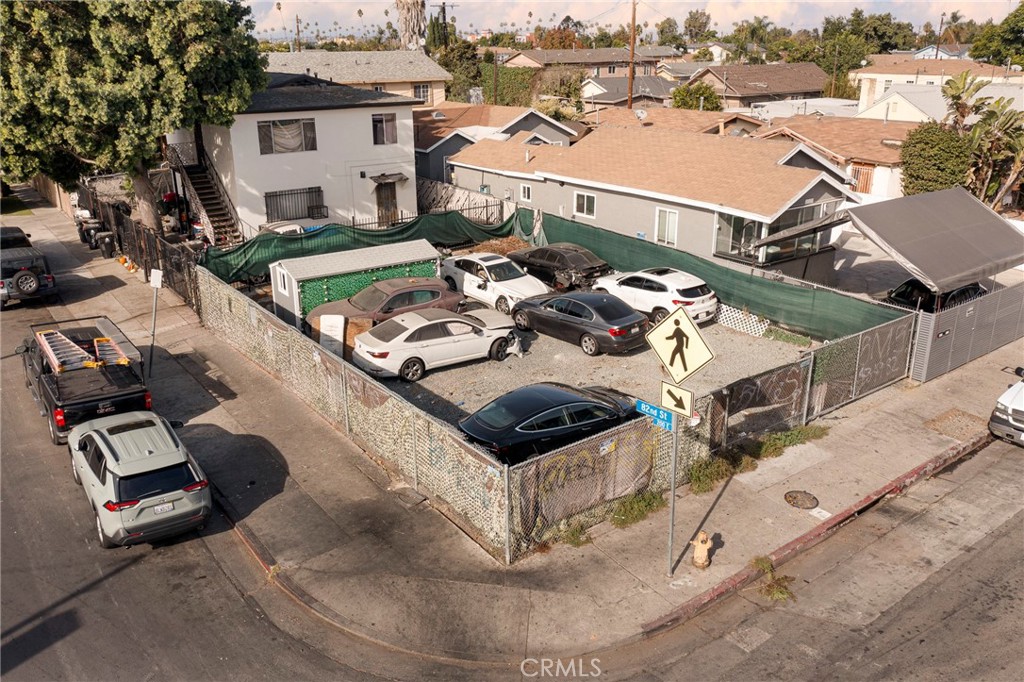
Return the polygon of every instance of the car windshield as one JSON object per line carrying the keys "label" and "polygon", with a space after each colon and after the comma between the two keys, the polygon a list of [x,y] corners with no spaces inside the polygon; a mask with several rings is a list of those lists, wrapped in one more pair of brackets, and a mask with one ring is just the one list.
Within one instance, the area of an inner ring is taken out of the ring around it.
{"label": "car windshield", "polygon": [[592,306],[599,316],[607,321],[621,319],[633,315],[635,311],[625,303],[619,299],[615,298],[608,298],[597,303]]}
{"label": "car windshield", "polygon": [[505,261],[488,267],[487,270],[491,280],[497,282],[507,281],[525,276],[525,273],[514,263],[510,261]]}
{"label": "car windshield", "polygon": [[567,252],[566,255],[568,262],[575,266],[604,266],[605,262],[587,250],[577,252]]}
{"label": "car windshield", "polygon": [[684,298],[693,299],[706,296],[712,293],[710,289],[707,285],[701,285],[697,286],[685,288],[677,290],[677,293]]}
{"label": "car windshield", "polygon": [[931,292],[922,283],[914,279],[905,282],[895,289],[890,296],[892,300],[911,307],[928,306],[932,296]]}
{"label": "car windshield", "polygon": [[407,328],[394,319],[390,319],[372,328],[369,332],[371,336],[383,342],[390,342],[408,330]]}
{"label": "car windshield", "polygon": [[9,231],[5,230],[0,236],[0,249],[27,247],[33,246],[25,234],[20,231]]}
{"label": "car windshield", "polygon": [[387,294],[379,289],[371,285],[353,296],[349,300],[350,303],[363,312],[376,310],[387,298]]}
{"label": "car windshield", "polygon": [[191,467],[185,462],[167,467],[135,475],[120,478],[117,485],[119,501],[136,500],[180,490],[190,484],[197,481]]}

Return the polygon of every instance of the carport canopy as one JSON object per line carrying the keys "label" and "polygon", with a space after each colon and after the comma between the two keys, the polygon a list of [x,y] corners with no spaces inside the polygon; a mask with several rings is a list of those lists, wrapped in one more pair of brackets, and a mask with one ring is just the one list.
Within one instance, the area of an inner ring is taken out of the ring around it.
{"label": "carport canopy", "polygon": [[848,209],[851,221],[855,227],[935,293],[945,292],[999,273],[1024,263],[1024,235],[963,188],[956,188],[915,195]]}

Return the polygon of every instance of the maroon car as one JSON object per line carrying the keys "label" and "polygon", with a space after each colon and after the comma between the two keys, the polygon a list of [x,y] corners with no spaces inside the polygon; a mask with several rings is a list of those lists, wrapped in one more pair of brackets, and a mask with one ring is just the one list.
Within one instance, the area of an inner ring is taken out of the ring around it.
{"label": "maroon car", "polygon": [[404,313],[425,308],[439,308],[457,312],[466,299],[459,293],[451,291],[441,278],[395,278],[375,282],[350,298],[344,300],[325,303],[314,308],[306,317],[306,322],[312,329],[319,329],[319,318],[324,315],[339,315],[349,319],[373,320],[374,324]]}

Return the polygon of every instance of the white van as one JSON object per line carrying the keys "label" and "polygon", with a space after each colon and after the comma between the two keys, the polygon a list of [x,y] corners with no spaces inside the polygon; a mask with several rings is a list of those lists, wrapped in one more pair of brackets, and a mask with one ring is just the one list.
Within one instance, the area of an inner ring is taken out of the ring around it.
{"label": "white van", "polygon": [[989,422],[989,430],[997,437],[1024,447],[1024,367],[1016,367],[1015,374],[1023,379],[1010,386],[998,399]]}

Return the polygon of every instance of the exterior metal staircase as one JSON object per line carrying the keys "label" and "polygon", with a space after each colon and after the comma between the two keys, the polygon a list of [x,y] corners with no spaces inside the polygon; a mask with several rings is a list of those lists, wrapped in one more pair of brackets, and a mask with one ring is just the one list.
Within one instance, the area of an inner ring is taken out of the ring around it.
{"label": "exterior metal staircase", "polygon": [[184,166],[185,172],[200,204],[208,219],[212,233],[211,242],[217,246],[227,246],[239,243],[242,239],[233,211],[229,206],[228,201],[223,195],[218,184],[211,177],[207,169],[199,165]]}

